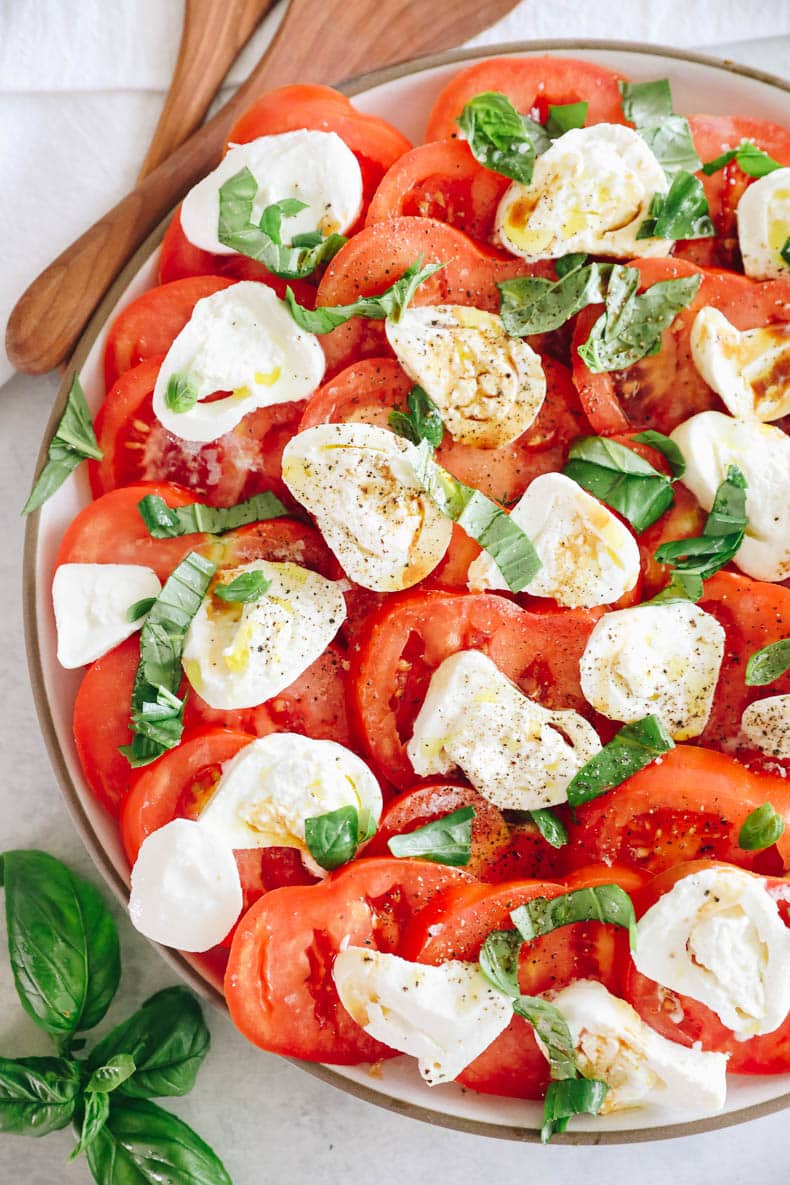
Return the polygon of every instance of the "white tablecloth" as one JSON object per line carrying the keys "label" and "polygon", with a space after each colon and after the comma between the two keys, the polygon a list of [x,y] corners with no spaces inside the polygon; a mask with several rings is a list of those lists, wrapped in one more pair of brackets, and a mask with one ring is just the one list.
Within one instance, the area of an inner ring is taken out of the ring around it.
{"label": "white tablecloth", "polygon": [[[571,1179],[622,1185],[784,1184],[790,1159],[790,1125],[782,1114],[741,1127],[669,1143],[596,1149],[522,1146],[441,1130],[382,1111],[329,1088],[282,1061],[251,1049],[224,1018],[211,1012],[213,1048],[192,1095],[171,1105],[221,1153],[236,1185],[261,1185],[265,1182],[400,1185],[405,1181],[533,1181],[538,1185],[563,1185]],[[45,263],[129,188],[155,123],[177,48],[181,7],[177,0],[0,0],[0,156],[3,184],[0,206],[0,326],[21,290]],[[23,524],[16,513],[26,492],[56,383],[54,375],[35,380],[17,375],[0,394],[0,440],[5,445],[0,474],[0,496],[6,541],[0,558],[0,849],[41,846],[98,879],[60,800],[37,727],[26,672],[21,630],[20,577]],[[790,4],[785,0],[739,3],[734,0],[602,0],[585,6],[576,0],[526,1],[480,42],[532,37],[608,37],[703,48],[771,72],[785,73],[790,49]],[[89,1182],[85,1161],[65,1164],[72,1141],[68,1132],[35,1141],[0,1136],[0,1183],[34,1185]],[[117,912],[122,938],[125,975],[109,1020],[116,1022],[154,990],[174,981],[173,973]],[[7,1056],[48,1052],[46,1041],[17,1005],[0,932],[0,1053]],[[260,31],[231,76],[236,84],[260,53],[267,30]],[[11,368],[0,360],[0,384],[8,378]]]}

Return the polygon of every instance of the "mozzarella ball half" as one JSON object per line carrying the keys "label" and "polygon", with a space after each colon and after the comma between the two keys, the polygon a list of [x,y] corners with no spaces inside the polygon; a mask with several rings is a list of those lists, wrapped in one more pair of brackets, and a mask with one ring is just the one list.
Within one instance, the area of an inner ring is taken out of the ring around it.
{"label": "mozzarella ball half", "polygon": [[780,253],[790,238],[790,168],[780,168],[750,183],[739,200],[737,208],[738,236],[745,274],[756,279],[771,279],[790,275],[790,266]]}
{"label": "mozzarella ball half", "polygon": [[694,364],[702,377],[720,397],[730,413],[739,420],[775,421],[790,413],[790,322],[742,331],[733,326],[721,312],[711,306],[706,306],[698,312],[693,324],[690,341]]}

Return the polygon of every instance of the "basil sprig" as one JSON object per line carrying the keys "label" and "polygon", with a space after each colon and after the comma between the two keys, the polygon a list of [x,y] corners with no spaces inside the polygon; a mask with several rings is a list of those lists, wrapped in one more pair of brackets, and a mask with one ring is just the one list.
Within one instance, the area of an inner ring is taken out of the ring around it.
{"label": "basil sprig", "polygon": [[296,199],[284,199],[266,208],[257,224],[253,217],[253,205],[258,189],[258,184],[250,169],[246,167],[222,184],[219,191],[219,214],[217,238],[226,246],[261,263],[272,273],[283,278],[296,279],[311,275],[318,266],[331,260],[346,242],[345,236],[335,233],[323,237],[319,231],[297,237],[289,244],[283,244],[281,234],[282,219],[292,217],[307,208],[307,204]]}
{"label": "basil sprig", "polygon": [[420,255],[416,261],[384,292],[378,296],[363,297],[348,305],[326,306],[311,310],[298,303],[290,286],[286,290],[285,301],[294,320],[305,331],[316,334],[325,334],[354,317],[378,320],[389,318],[397,322],[413,297],[416,290],[423,282],[446,265],[439,263],[423,264],[424,255]]}
{"label": "basil sprig", "polygon": [[213,595],[227,603],[255,603],[266,593],[271,583],[260,570],[256,569],[242,573],[226,584],[222,583],[215,584],[212,591]]}
{"label": "basil sprig", "polygon": [[387,844],[392,855],[399,858],[408,857],[420,859],[451,866],[464,866],[468,864],[471,856],[472,826],[475,815],[474,806],[465,806],[411,832],[391,837]]}
{"label": "basil sprig", "polygon": [[422,440],[426,440],[432,447],[437,448],[441,445],[444,433],[444,426],[440,411],[424,390],[419,386],[413,386],[407,397],[407,413],[395,408],[390,413],[388,419],[389,427],[397,434],[415,444],[419,444]]}
{"label": "basil sprig", "polygon": [[656,715],[648,715],[642,719],[622,727],[615,736],[576,773],[567,788],[568,801],[573,808],[590,801],[616,787],[674,747],[674,742]]}
{"label": "basil sprig", "polygon": [[748,660],[745,675],[745,681],[748,686],[764,686],[770,684],[790,669],[790,638],[786,638],[767,645],[753,653]]}
{"label": "basil sprig", "polygon": [[163,990],[146,1001],[143,1007],[108,1033],[84,1059],[73,1055],[85,1042],[74,1035],[99,1023],[112,1000],[120,979],[119,941],[115,922],[97,890],[53,857],[38,851],[9,851],[0,858],[0,876],[5,886],[9,952],[18,996],[28,1015],[52,1037],[60,1057],[0,1058],[0,1130],[39,1137],[72,1123],[78,1140],[71,1158],[85,1151],[96,1185],[109,1185],[165,1179],[175,1185],[232,1185],[218,1156],[185,1124],[148,1100],[153,1097],[183,1095],[190,1090],[211,1041],[198,1000],[182,986]]}
{"label": "basil sprig", "polygon": [[597,921],[620,926],[628,930],[630,945],[634,947],[636,940],[636,918],[630,896],[616,883],[572,890],[552,898],[536,897],[513,910],[509,916],[524,941],[531,941],[560,927],[585,921]]}
{"label": "basil sprig", "polygon": [[219,508],[196,502],[184,506],[171,508],[159,495],[145,495],[138,503],[138,510],[151,536],[158,539],[179,537],[187,534],[200,533],[218,535],[245,525],[288,515],[288,510],[273,493],[265,491],[231,507]]}
{"label": "basil sprig", "polygon": [[541,567],[541,562],[530,539],[504,510],[480,492],[460,482],[434,461],[432,447],[424,440],[418,447],[418,454],[413,467],[415,476],[421,487],[443,514],[455,522],[491,556],[510,590],[514,592],[521,591],[532,581]]}
{"label": "basil sprig", "polygon": [[648,212],[648,217],[641,224],[637,233],[637,239],[656,237],[671,240],[684,240],[714,237],[716,232],[711,219],[708,201],[701,181],[692,173],[682,170],[675,173],[667,194],[654,193]]}
{"label": "basil sprig", "polygon": [[467,141],[474,158],[486,168],[523,184],[529,184],[532,180],[535,158],[547,150],[553,140],[570,130],[584,126],[588,108],[587,101],[550,106],[545,126],[518,112],[505,93],[488,91],[477,95],[466,104],[456,122]]}
{"label": "basil sprig", "polygon": [[671,177],[681,171],[695,173],[700,167],[700,160],[694,147],[689,124],[687,119],[674,113],[669,80],[662,79],[644,83],[619,82],[623,111],[627,119],[635,125],[636,129],[659,161],[667,175]]}
{"label": "basil sprig", "polygon": [[555,269],[559,278],[555,281],[537,277],[520,277],[500,282],[500,315],[506,332],[512,336],[526,336],[550,332],[557,329],[589,304],[602,303],[606,297],[606,288],[613,265],[600,263],[585,264],[585,255],[578,254],[565,257],[556,262]]}
{"label": "basil sprig", "polygon": [[765,802],[751,812],[744,821],[739,831],[738,844],[741,849],[751,851],[758,851],[772,846],[784,834],[785,824],[783,817],[775,810],[770,802]]}
{"label": "basil sprig", "polygon": [[734,160],[737,164],[741,171],[754,178],[759,178],[783,167],[780,163],[773,159],[770,155],[748,140],[742,140],[737,147],[702,165],[703,174],[710,176],[719,171]]}
{"label": "basil sprig", "polygon": [[698,274],[655,283],[642,293],[638,293],[639,271],[628,266],[616,265],[611,269],[606,296],[606,308],[593,326],[587,341],[579,347],[578,353],[590,370],[595,373],[624,369],[646,356],[659,352],[664,331],[671,325],[679,311],[688,306],[695,297],[703,278]]}
{"label": "basil sprig", "polygon": [[183,729],[183,701],[177,696],[182,676],[181,659],[187,629],[198,610],[217,567],[198,553],[191,551],[172,572],[150,610],[141,630],[139,662],[132,691],[130,727],[134,735],[131,743],[119,749],[134,769],[149,764],[166,751],[179,743]]}
{"label": "basil sprig", "polygon": [[554,813],[551,808],[540,808],[529,812],[532,821],[537,828],[542,838],[554,848],[558,849],[566,845],[568,841],[567,830],[562,822]]}
{"label": "basil sprig", "polygon": [[36,479],[21,513],[28,514],[36,510],[55,493],[82,461],[88,458],[102,461],[103,453],[98,446],[82,386],[75,370],[73,375],[64,411],[48,447],[46,463]]}
{"label": "basil sprig", "polygon": [[741,471],[735,466],[729,466],[726,479],[718,486],[712,507],[701,536],[695,538],[669,541],[661,545],[655,553],[656,561],[673,565],[675,572],[698,578],[694,585],[699,588],[698,582],[706,580],[735,557],[743,541],[748,521],[746,514],[746,481]]}
{"label": "basil sprig", "polygon": [[580,437],[571,446],[568,459],[562,472],[594,496],[619,513],[640,533],[661,517],[674,502],[672,482],[635,451],[606,437]]}
{"label": "basil sprig", "polygon": [[305,818],[305,838],[308,851],[319,866],[329,871],[333,870],[347,863],[354,858],[360,846],[374,834],[376,829],[375,821],[366,811],[361,820],[356,806],[348,805],[319,816]]}
{"label": "basil sprig", "polygon": [[198,401],[199,393],[198,388],[191,376],[184,372],[175,372],[169,378],[165,394],[165,403],[168,409],[176,413],[182,414],[191,410]]}

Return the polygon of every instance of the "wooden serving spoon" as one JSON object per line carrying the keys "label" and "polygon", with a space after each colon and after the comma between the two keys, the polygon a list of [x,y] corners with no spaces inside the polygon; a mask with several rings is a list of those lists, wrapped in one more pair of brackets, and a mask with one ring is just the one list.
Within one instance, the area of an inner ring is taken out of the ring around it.
{"label": "wooden serving spoon", "polygon": [[514,7],[517,0],[445,0],[430,7],[422,0],[292,0],[277,33],[250,76],[229,101],[100,220],[71,245],[30,285],[11,313],[5,345],[10,359],[19,370],[35,374],[48,372],[70,354],[95,307],[127,259],[187,190],[218,163],[231,126],[243,111],[266,90],[291,82],[328,83],[428,52],[442,50],[469,39]]}
{"label": "wooden serving spoon", "polygon": [[172,153],[202,122],[210,105],[230,67],[262,18],[273,6],[273,0],[185,0],[184,22],[177,60],[169,90],[152,139],[138,176],[140,181]]}

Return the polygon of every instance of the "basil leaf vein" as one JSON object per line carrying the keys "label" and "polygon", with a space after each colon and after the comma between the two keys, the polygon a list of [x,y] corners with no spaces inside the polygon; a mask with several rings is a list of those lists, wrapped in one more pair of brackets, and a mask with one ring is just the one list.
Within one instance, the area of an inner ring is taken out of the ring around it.
{"label": "basil leaf vein", "polygon": [[474,806],[466,806],[408,833],[392,836],[387,843],[390,851],[394,857],[412,857],[452,866],[464,866],[468,864],[471,856],[472,828],[475,812]]}
{"label": "basil leaf vein", "polygon": [[324,306],[311,310],[298,303],[290,286],[286,290],[285,301],[293,318],[303,330],[316,334],[327,333],[354,317],[378,320],[389,318],[397,322],[412,299],[417,288],[430,277],[446,265],[441,263],[423,265],[424,256],[420,255],[416,261],[404,272],[402,276],[379,296],[363,297],[351,304],[336,306]]}
{"label": "basil leaf vein", "polygon": [[53,495],[82,461],[88,458],[102,460],[104,454],[98,446],[83,389],[76,371],[73,375],[64,410],[47,450],[47,461],[35,481],[21,514],[28,514],[36,510]]}
{"label": "basil leaf vein", "polygon": [[648,715],[642,719],[622,727],[614,737],[575,774],[567,788],[568,802],[574,807],[590,801],[616,787],[675,746],[659,718],[654,715]]}
{"label": "basil leaf vein", "polygon": [[161,496],[148,494],[138,502],[138,510],[151,536],[158,539],[179,537],[187,534],[200,533],[218,535],[245,525],[288,515],[288,510],[273,493],[265,491],[231,507],[219,508],[196,502],[180,507],[169,507]]}

